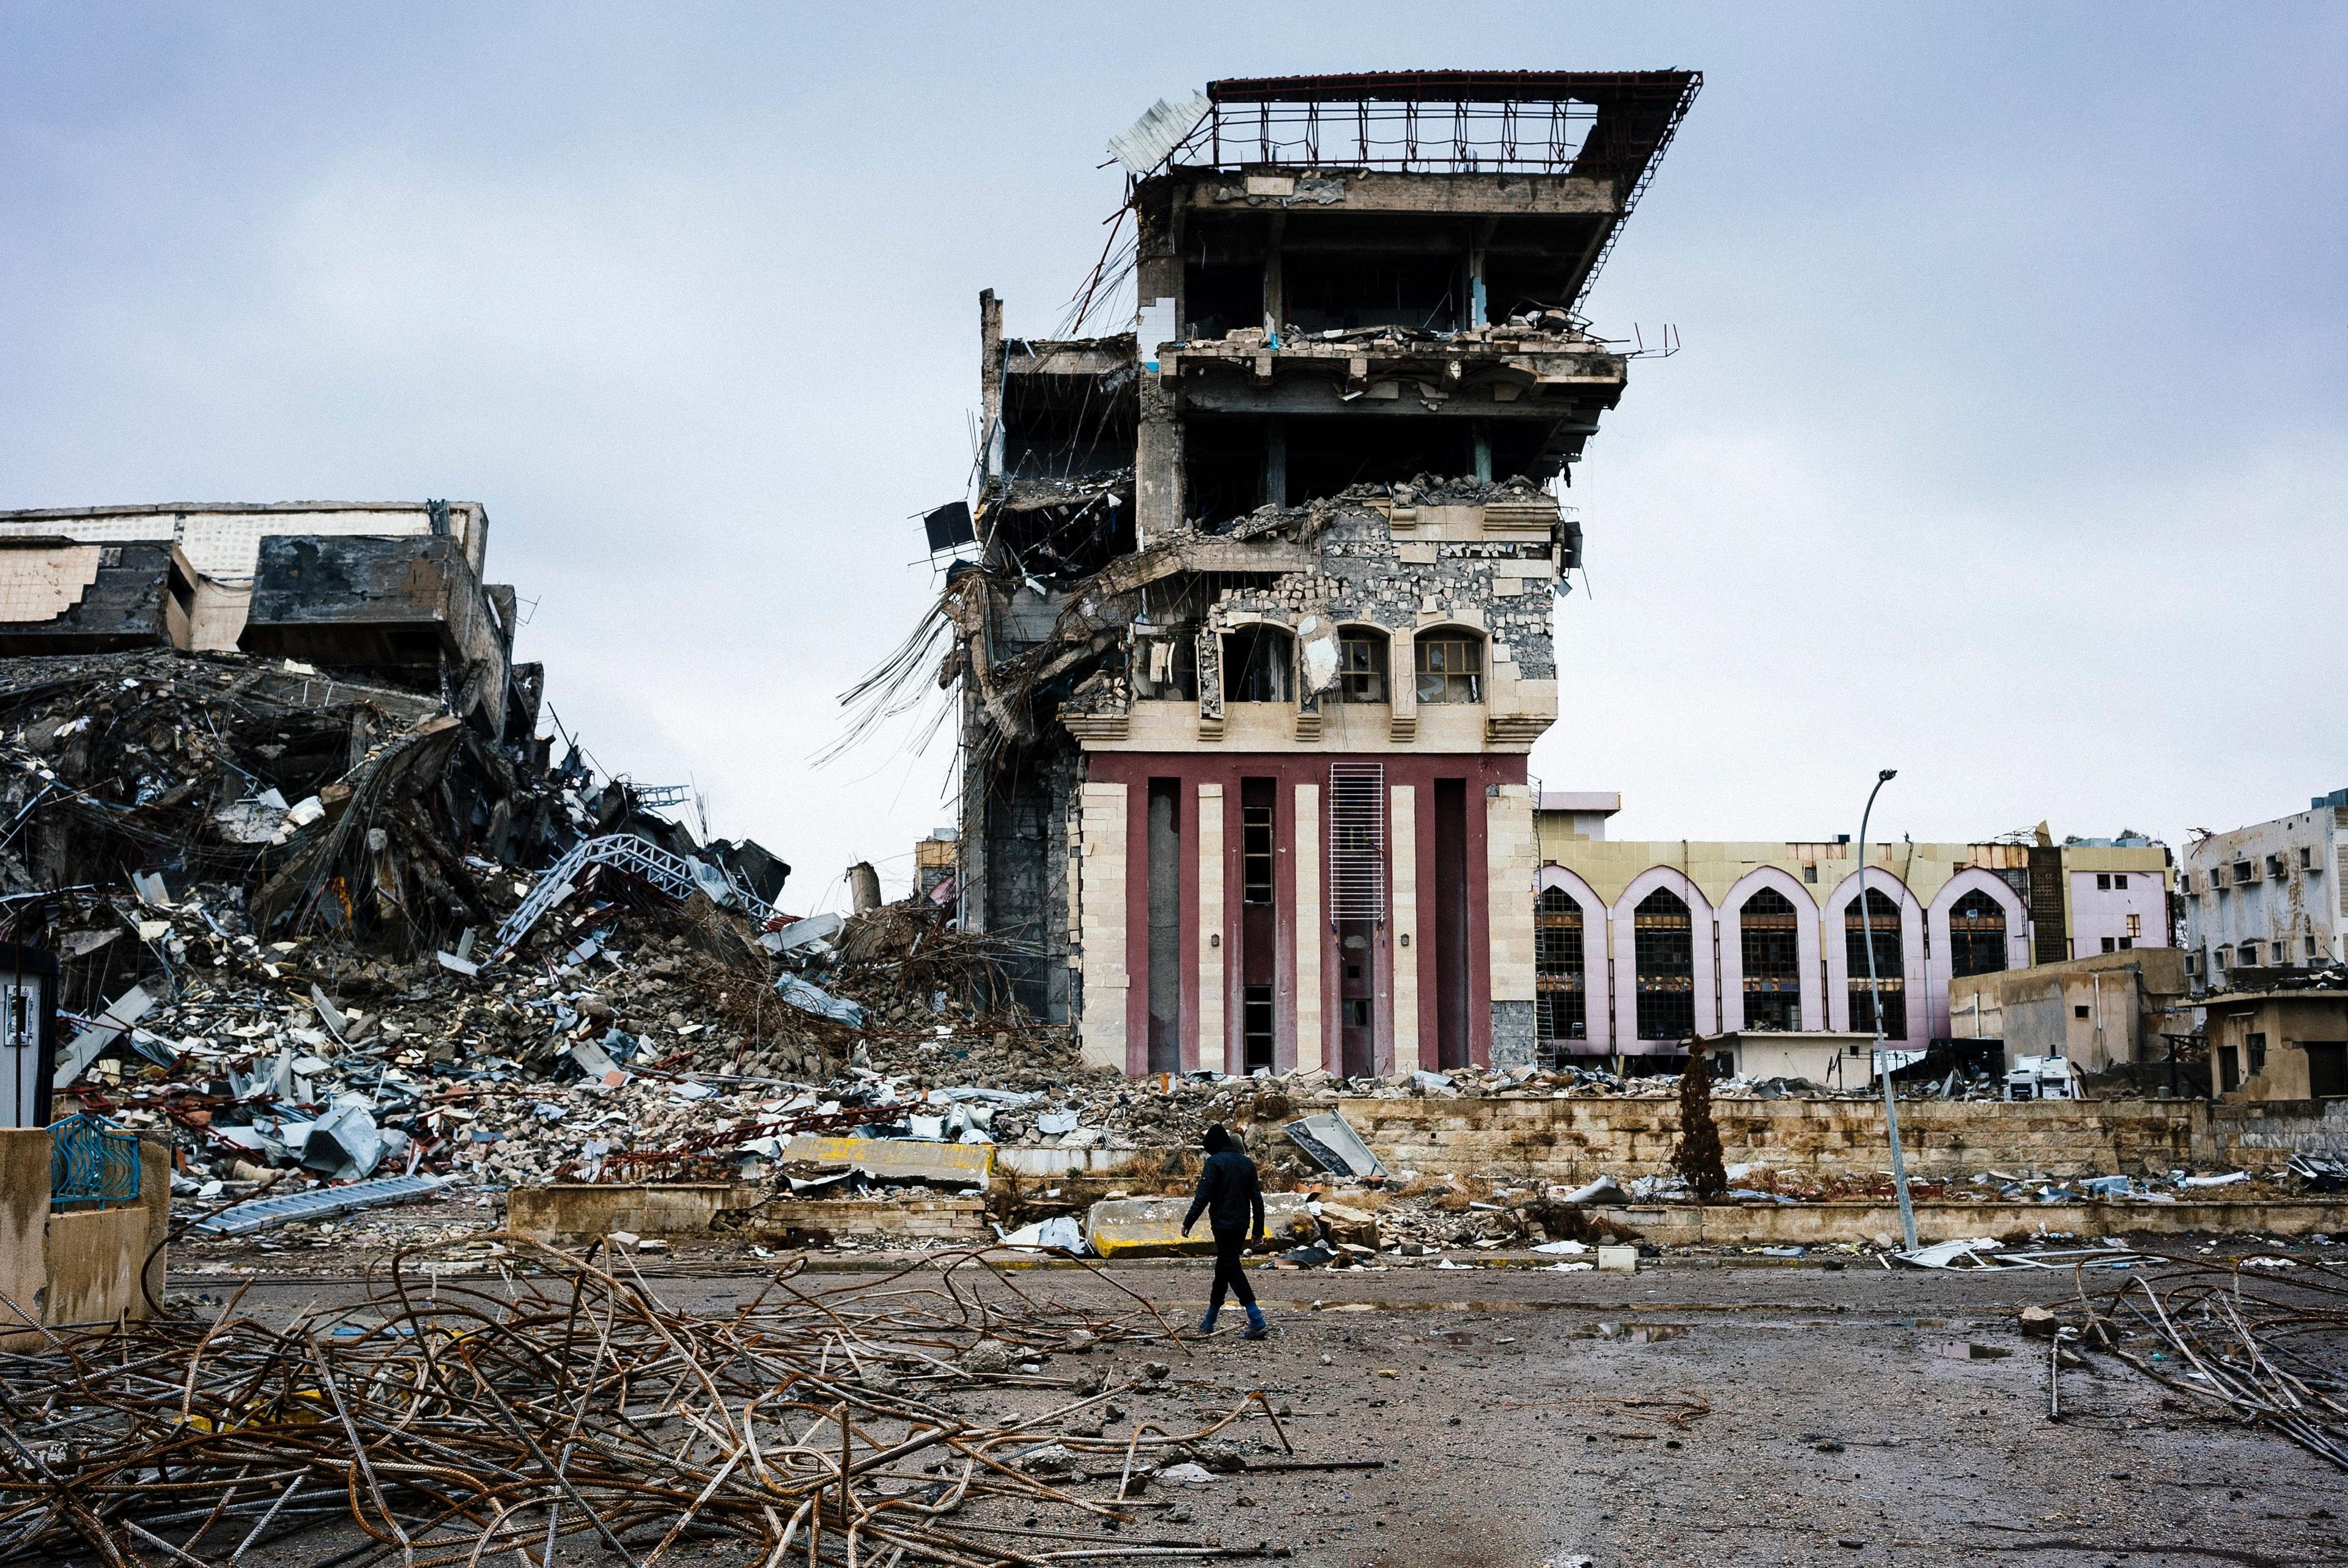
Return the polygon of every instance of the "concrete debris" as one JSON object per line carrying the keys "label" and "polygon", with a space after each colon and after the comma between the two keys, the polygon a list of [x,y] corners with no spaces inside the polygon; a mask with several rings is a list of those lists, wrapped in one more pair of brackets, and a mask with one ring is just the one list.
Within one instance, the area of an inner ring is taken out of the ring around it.
{"label": "concrete debris", "polygon": [[1004,1235],[1003,1241],[1006,1246],[1062,1251],[1074,1255],[1086,1255],[1091,1251],[1084,1237],[1082,1225],[1073,1216],[1064,1215],[1033,1223]]}
{"label": "concrete debris", "polygon": [[1387,1170],[1341,1114],[1330,1112],[1307,1117],[1288,1125],[1284,1130],[1288,1136],[1319,1163],[1323,1169],[1335,1174],[1384,1178]]}

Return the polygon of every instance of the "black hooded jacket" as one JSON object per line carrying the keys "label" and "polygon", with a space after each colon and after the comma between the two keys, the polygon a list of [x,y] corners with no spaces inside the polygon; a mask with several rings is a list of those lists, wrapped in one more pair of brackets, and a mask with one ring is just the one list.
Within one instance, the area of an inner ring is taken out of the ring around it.
{"label": "black hooded jacket", "polygon": [[1255,1167],[1220,1125],[1209,1128],[1203,1143],[1209,1153],[1193,1201],[1183,1225],[1187,1231],[1205,1212],[1212,1228],[1219,1232],[1242,1231],[1254,1235],[1262,1232],[1264,1225],[1264,1207]]}

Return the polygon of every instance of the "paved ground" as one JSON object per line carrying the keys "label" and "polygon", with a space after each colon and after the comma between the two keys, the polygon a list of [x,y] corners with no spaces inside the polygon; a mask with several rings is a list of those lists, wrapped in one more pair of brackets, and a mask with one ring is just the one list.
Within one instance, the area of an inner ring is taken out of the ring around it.
{"label": "paved ground", "polygon": [[[1535,1568],[1588,1558],[1598,1568],[1651,1564],[2348,1564],[2348,1477],[2278,1437],[2187,1413],[2157,1386],[2109,1360],[2063,1374],[2064,1419],[2047,1417],[2045,1344],[2020,1337],[2013,1316],[2022,1306],[2067,1296],[2070,1276],[1704,1266],[1666,1262],[1634,1276],[1505,1269],[1259,1274],[1276,1332],[1270,1343],[1244,1343],[1231,1327],[1183,1357],[1149,1345],[1116,1351],[1118,1361],[1173,1360],[1170,1392],[1134,1411],[1177,1419],[1225,1411],[1249,1389],[1268,1392],[1304,1459],[1385,1460],[1380,1471],[1232,1476],[1183,1494],[1168,1517],[1231,1545],[1268,1542],[1292,1548],[1297,1563],[1353,1568]],[[1202,1305],[1207,1266],[1187,1263],[1121,1267],[1117,1279],[1189,1317]],[[655,1282],[675,1306],[721,1311],[758,1286],[751,1276],[687,1276]],[[1025,1287],[1115,1308],[1111,1287],[1077,1271],[1029,1276]],[[318,1278],[260,1286],[246,1303],[290,1308],[338,1296],[339,1284]],[[1958,1360],[1949,1348],[1971,1344],[2011,1355]]]}

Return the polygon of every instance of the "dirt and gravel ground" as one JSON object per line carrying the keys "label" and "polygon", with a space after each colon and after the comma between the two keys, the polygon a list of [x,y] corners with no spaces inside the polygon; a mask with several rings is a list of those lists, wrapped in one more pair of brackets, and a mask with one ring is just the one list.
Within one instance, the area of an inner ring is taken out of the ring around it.
{"label": "dirt and gravel ground", "polygon": [[[2195,1415],[2150,1381],[2104,1358],[2062,1374],[2063,1419],[2048,1419],[2046,1345],[2019,1334],[2017,1310],[2070,1296],[2069,1275],[1963,1276],[1860,1268],[1723,1266],[1667,1259],[1634,1276],[1496,1268],[1256,1274],[1275,1336],[1249,1344],[1228,1316],[1222,1332],[1179,1353],[1150,1343],[1107,1351],[1119,1361],[1171,1360],[1166,1393],[1131,1400],[1132,1416],[1194,1428],[1263,1389],[1303,1460],[1380,1461],[1379,1469],[1245,1473],[1150,1494],[1157,1517],[1231,1546],[1284,1545],[1298,1563],[1340,1568],[1523,1568],[1663,1564],[2335,1564],[2348,1562],[2348,1478],[2279,1437]],[[1112,1277],[1186,1324],[1203,1304],[1208,1266],[1187,1261],[1117,1266]],[[720,1312],[759,1289],[764,1276],[687,1269],[680,1259],[651,1281],[671,1306]],[[1115,1311],[1132,1305],[1107,1278],[1055,1267],[1022,1276],[1023,1287]],[[334,1301],[348,1287],[315,1273],[257,1282],[245,1305],[288,1311]],[[1263,1462],[1282,1460],[1268,1420],[1243,1429]],[[220,1292],[223,1279],[174,1274],[173,1289]],[[286,1564],[313,1561],[314,1543],[287,1542]]]}

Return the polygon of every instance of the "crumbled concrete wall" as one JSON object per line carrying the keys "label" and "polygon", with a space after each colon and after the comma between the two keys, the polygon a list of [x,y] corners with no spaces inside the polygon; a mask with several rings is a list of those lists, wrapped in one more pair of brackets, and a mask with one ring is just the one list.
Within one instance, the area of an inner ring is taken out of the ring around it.
{"label": "crumbled concrete wall", "polygon": [[765,1196],[765,1188],[728,1183],[658,1184],[568,1184],[511,1189],[507,1197],[506,1228],[524,1236],[551,1243],[584,1241],[619,1232],[657,1236],[706,1233],[716,1214],[731,1208],[753,1206]]}
{"label": "crumbled concrete wall", "polygon": [[6,1326],[44,1317],[47,1281],[44,1227],[48,1217],[52,1142],[46,1129],[0,1129],[0,1348],[26,1338],[5,1332]]}
{"label": "crumbled concrete wall", "polygon": [[973,853],[969,903],[974,927],[1037,945],[1040,954],[1014,981],[1014,995],[1034,1015],[1054,1022],[1071,1022],[1082,1012],[1071,957],[1070,842],[1082,755],[1069,747],[1022,749],[994,778],[973,784],[965,799],[965,843]]}
{"label": "crumbled concrete wall", "polygon": [[141,1272],[160,1300],[167,1262],[163,1247],[170,1225],[170,1183],[172,1155],[168,1139],[141,1139],[141,1186],[137,1203],[57,1211],[50,1202],[52,1140],[46,1129],[0,1129],[0,1288],[16,1307],[0,1306],[0,1347],[24,1340],[4,1330],[23,1313],[51,1326],[145,1319],[149,1314]]}
{"label": "crumbled concrete wall", "polygon": [[[1389,667],[1389,686],[1399,691],[1412,681],[1409,636],[1426,625],[1454,623],[1477,628],[1488,636],[1487,709],[1492,712],[1555,713],[1551,582],[1555,574],[1551,547],[1546,540],[1407,539],[1399,542],[1385,513],[1365,504],[1338,504],[1313,544],[1320,558],[1317,569],[1290,572],[1262,589],[1228,588],[1217,598],[1209,624],[1216,630],[1262,619],[1293,628],[1305,614],[1324,615],[1340,623],[1375,625],[1399,635]],[[1209,692],[1210,673],[1201,661],[1201,708],[1220,713],[1220,691]],[[1528,682],[1553,683],[1519,693],[1518,685]]]}
{"label": "crumbled concrete wall", "polygon": [[969,1240],[991,1240],[982,1199],[973,1196],[936,1196],[888,1201],[822,1200],[768,1202],[769,1189],[746,1184],[695,1183],[687,1184],[572,1184],[512,1190],[508,1198],[508,1228],[520,1235],[551,1243],[580,1243],[621,1231],[642,1236],[685,1236],[707,1234],[719,1215],[737,1212],[742,1218],[728,1222],[727,1232],[746,1236],[793,1227],[827,1231],[839,1237],[887,1236]]}

